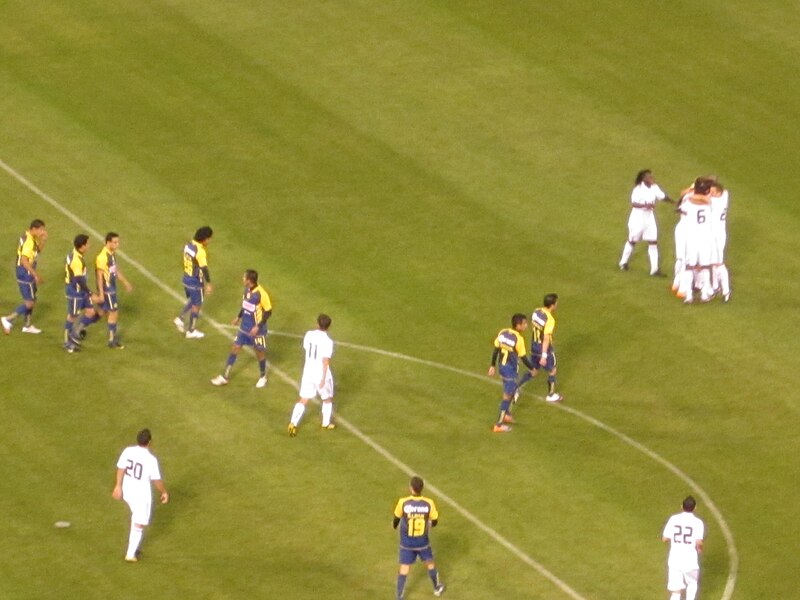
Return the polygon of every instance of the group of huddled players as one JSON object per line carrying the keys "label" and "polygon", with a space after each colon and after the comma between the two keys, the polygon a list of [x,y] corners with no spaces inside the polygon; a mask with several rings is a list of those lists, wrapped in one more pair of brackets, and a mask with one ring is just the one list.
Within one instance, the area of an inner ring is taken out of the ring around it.
{"label": "group of huddled players", "polygon": [[[693,303],[697,292],[701,302],[708,302],[719,295],[725,303],[731,299],[730,277],[725,262],[725,249],[727,241],[727,224],[729,193],[715,176],[703,176],[697,178],[690,186],[681,192],[676,209],[679,215],[679,220],[675,228],[675,261],[672,291],[687,304]],[[657,241],[657,227],[654,212],[657,201],[675,202],[658,186],[649,168],[638,172],[631,195],[631,211],[628,222],[629,233],[619,263],[619,268],[624,271],[629,270],[629,262],[636,244],[641,241],[647,242],[651,276],[664,276],[659,267],[659,257]]]}

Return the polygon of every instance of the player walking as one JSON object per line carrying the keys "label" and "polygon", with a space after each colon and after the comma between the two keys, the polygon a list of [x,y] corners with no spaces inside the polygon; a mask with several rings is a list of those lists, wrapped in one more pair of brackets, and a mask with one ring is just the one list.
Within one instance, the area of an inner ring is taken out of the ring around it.
{"label": "player walking", "polygon": [[517,387],[518,365],[520,361],[533,373],[534,364],[527,357],[524,339],[521,334],[528,328],[528,321],[524,314],[518,313],[512,316],[510,328],[505,328],[500,331],[494,341],[494,348],[488,373],[490,377],[494,376],[498,365],[503,385],[503,393],[497,420],[494,425],[492,431],[496,433],[502,433],[510,431],[514,420],[510,413],[510,406]]}
{"label": "player walking", "polygon": [[322,428],[331,430],[336,427],[332,420],[334,388],[333,376],[330,367],[330,362],[333,352],[333,342],[327,332],[332,322],[331,317],[325,314],[320,314],[317,319],[317,329],[309,331],[304,336],[303,345],[305,360],[303,372],[300,383],[299,398],[293,409],[288,430],[289,437],[295,437],[301,419],[305,411],[308,401],[319,396],[321,400]]}
{"label": "player walking", "polygon": [[[183,251],[183,283],[187,301],[178,317],[172,320],[177,329],[189,339],[199,339],[206,335],[195,327],[204,301],[204,294],[211,294],[213,290],[207,257],[207,248],[214,231],[208,226],[203,226],[197,230],[192,240],[185,245]],[[188,328],[185,326],[184,317],[189,312]]]}
{"label": "player walking", "polygon": [[37,259],[39,253],[43,248],[48,236],[44,221],[38,219],[34,219],[27,230],[19,239],[17,248],[16,269],[16,277],[20,293],[22,297],[22,303],[16,308],[14,312],[0,318],[0,323],[6,335],[10,334],[15,319],[20,316],[24,317],[23,333],[38,334],[42,331],[31,323],[32,313],[37,299],[38,287],[43,281],[37,270]]}
{"label": "player walking", "polygon": [[687,496],[682,503],[683,511],[670,517],[662,533],[662,541],[671,543],[668,560],[668,590],[671,595],[669,600],[680,600],[685,590],[685,600],[695,600],[698,588],[699,572],[698,554],[703,551],[704,523],[693,514],[697,501],[691,496]]}

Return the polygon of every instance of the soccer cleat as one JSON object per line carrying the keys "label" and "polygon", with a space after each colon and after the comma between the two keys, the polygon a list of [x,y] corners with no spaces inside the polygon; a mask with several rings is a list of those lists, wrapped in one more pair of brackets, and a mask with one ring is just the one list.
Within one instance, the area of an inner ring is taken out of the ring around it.
{"label": "soccer cleat", "polygon": [[492,431],[495,433],[506,432],[510,432],[511,430],[511,426],[506,424],[495,424],[493,427]]}
{"label": "soccer cleat", "polygon": [[520,395],[520,390],[518,389],[516,389],[512,397],[512,403],[515,404],[517,403]]}
{"label": "soccer cleat", "polygon": [[557,393],[554,393],[549,395],[545,398],[546,402],[554,403],[559,402],[563,400],[563,396],[562,395]]}
{"label": "soccer cleat", "polygon": [[82,341],[81,337],[77,334],[70,332],[68,335],[69,344],[76,346],[80,346]]}
{"label": "soccer cleat", "polygon": [[139,558],[135,556],[131,557],[127,556],[125,557],[125,561],[131,563],[135,563],[139,562]]}
{"label": "soccer cleat", "polygon": [[288,426],[287,430],[289,437],[296,437],[297,435],[297,426],[291,423]]}
{"label": "soccer cleat", "polygon": [[118,340],[114,340],[107,343],[108,347],[112,349],[120,350],[125,348],[125,345],[123,344]]}
{"label": "soccer cleat", "polygon": [[264,388],[267,384],[267,376],[265,375],[258,379],[255,385],[256,388]]}
{"label": "soccer cleat", "polygon": [[22,333],[37,334],[41,334],[42,330],[33,325],[27,325],[22,327]]}
{"label": "soccer cleat", "polygon": [[206,336],[205,335],[204,333],[200,331],[195,329],[196,330],[190,330],[185,333],[185,337],[188,339],[200,339]]}
{"label": "soccer cleat", "polygon": [[335,429],[336,427],[336,425],[332,422],[326,425],[324,424],[321,425],[322,429],[331,430]]}
{"label": "soccer cleat", "polygon": [[622,271],[628,271],[629,269],[629,265],[626,263],[622,263],[619,265],[619,269]]}
{"label": "soccer cleat", "polygon": [[6,335],[9,335],[11,331],[13,325],[12,321],[9,320],[4,317],[0,318],[0,323],[2,323],[2,327]]}
{"label": "soccer cleat", "polygon": [[503,423],[507,424],[511,424],[515,423],[515,420],[513,416],[509,414],[505,414],[503,417]]}
{"label": "soccer cleat", "polygon": [[724,303],[728,303],[730,301],[731,297],[731,293],[730,292],[726,294],[724,294],[722,298]]}
{"label": "soccer cleat", "polygon": [[177,329],[180,333],[184,333],[185,331],[184,321],[179,317],[176,317],[173,321],[174,324]]}
{"label": "soccer cleat", "polygon": [[664,273],[659,269],[654,272],[651,272],[650,275],[654,277],[666,277],[666,274]]}
{"label": "soccer cleat", "polygon": [[216,386],[222,386],[227,384],[228,383],[228,379],[222,375],[217,376],[211,380],[211,383]]}
{"label": "soccer cleat", "polygon": [[688,305],[693,303],[693,299],[692,297],[687,295],[687,296],[684,297],[683,302],[683,303]]}
{"label": "soccer cleat", "polygon": [[69,352],[70,354],[75,352],[80,351],[80,347],[72,344],[66,344],[65,343],[64,348],[68,354]]}
{"label": "soccer cleat", "polygon": [[446,587],[444,584],[440,584],[436,586],[435,586],[433,594],[434,594],[434,596],[438,597],[442,596],[446,589]]}

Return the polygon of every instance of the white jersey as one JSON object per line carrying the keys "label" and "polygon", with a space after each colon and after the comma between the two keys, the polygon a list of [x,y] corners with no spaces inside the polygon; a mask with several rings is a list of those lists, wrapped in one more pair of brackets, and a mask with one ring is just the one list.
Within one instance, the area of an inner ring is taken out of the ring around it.
{"label": "white jersey", "polygon": [[711,208],[709,204],[697,204],[686,200],[681,206],[681,211],[685,214],[683,227],[686,243],[685,261],[688,266],[709,266],[713,261],[713,232],[711,226]]}
{"label": "white jersey", "polygon": [[656,183],[648,187],[644,182],[632,188],[631,197],[631,205],[638,205],[632,208],[628,221],[629,241],[634,242],[643,240],[655,242],[657,238],[657,229],[654,212],[655,202],[666,199],[666,195]]}
{"label": "white jersey", "polygon": [[697,542],[704,540],[704,523],[692,513],[683,511],[670,517],[663,531],[663,537],[670,539],[670,550],[668,560],[668,568],[685,572],[699,569]]}
{"label": "white jersey", "polygon": [[151,498],[151,480],[162,480],[157,459],[148,448],[140,446],[132,446],[126,448],[122,453],[117,463],[117,468],[125,470],[122,485],[123,498],[127,501]]}
{"label": "white jersey", "polygon": [[333,352],[333,342],[326,332],[318,329],[309,331],[304,335],[303,346],[305,354],[304,374],[321,376],[324,366],[323,359],[331,359]]}
{"label": "white jersey", "polygon": [[727,219],[729,199],[729,193],[725,189],[720,196],[711,196],[711,213],[712,233],[714,241],[714,249],[715,253],[714,260],[715,263],[724,263],[724,253],[727,237]]}

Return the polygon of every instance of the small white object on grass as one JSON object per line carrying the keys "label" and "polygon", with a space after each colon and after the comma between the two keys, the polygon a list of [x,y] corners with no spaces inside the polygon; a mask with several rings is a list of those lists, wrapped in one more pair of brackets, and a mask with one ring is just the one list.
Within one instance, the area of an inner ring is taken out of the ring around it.
{"label": "small white object on grass", "polygon": [[71,526],[71,524],[69,521],[65,521],[61,520],[62,521],[56,521],[53,525],[57,528],[67,528]]}

